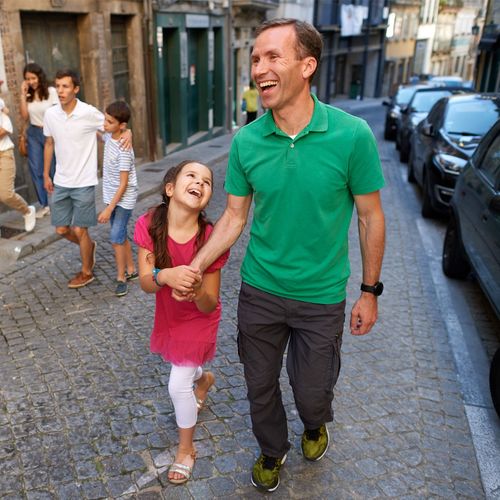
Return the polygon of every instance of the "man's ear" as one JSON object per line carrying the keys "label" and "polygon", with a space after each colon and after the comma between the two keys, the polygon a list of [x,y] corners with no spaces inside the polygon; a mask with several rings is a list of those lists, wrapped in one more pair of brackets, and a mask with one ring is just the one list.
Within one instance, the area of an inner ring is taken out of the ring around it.
{"label": "man's ear", "polygon": [[310,56],[306,57],[303,61],[303,75],[304,79],[308,80],[315,71],[318,65],[317,61],[314,57]]}
{"label": "man's ear", "polygon": [[76,95],[80,92],[80,86],[75,86],[74,89],[75,96]]}

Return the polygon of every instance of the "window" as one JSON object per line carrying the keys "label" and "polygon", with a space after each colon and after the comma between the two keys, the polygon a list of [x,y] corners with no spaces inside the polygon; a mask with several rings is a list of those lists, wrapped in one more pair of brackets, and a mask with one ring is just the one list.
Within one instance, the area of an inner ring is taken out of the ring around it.
{"label": "window", "polygon": [[497,135],[491,144],[482,161],[479,167],[491,184],[497,188],[500,176],[500,135]]}

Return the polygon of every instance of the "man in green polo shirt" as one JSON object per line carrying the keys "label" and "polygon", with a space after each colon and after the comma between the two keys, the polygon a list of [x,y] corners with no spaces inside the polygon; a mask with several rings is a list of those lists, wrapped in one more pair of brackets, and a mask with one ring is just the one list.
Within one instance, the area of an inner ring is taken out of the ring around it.
{"label": "man in green polo shirt", "polygon": [[384,250],[384,218],[379,193],[384,184],[375,138],[364,121],[318,101],[310,92],[310,84],[321,57],[322,39],[316,29],[307,23],[291,19],[265,21],[257,30],[252,56],[252,75],[267,113],[238,131],[232,143],[225,185],[228,195],[226,208],[207,243],[193,260],[192,266],[202,271],[237,240],[245,225],[253,198],[254,212],[249,243],[241,270],[242,280],[238,309],[238,346],[248,388],[253,430],[262,452],[252,470],[252,483],[264,491],[274,491],[279,485],[279,473],[289,448],[286,417],[281,397],[279,378],[285,349],[288,344],[287,369],[297,409],[304,426],[301,446],[304,457],[311,461],[321,460],[328,448],[329,438],[326,423],[333,420],[332,403],[333,391],[340,369],[340,352],[345,310],[346,285],[350,272],[348,257],[348,232],[354,204],[357,212],[363,268],[363,291],[353,307],[350,322],[351,334],[362,335],[369,332],[377,318],[377,298],[383,287],[379,280]]}

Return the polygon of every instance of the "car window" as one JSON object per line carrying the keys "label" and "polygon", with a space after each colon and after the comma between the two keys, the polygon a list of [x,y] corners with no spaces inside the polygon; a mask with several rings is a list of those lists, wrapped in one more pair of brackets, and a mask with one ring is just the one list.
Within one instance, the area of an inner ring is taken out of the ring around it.
{"label": "car window", "polygon": [[442,101],[444,102],[437,102],[433,107],[430,112],[428,116],[428,122],[432,124],[435,127],[439,126],[438,125],[438,121],[442,116],[444,108],[446,105],[446,100]]}
{"label": "car window", "polygon": [[429,112],[433,105],[440,99],[447,96],[451,95],[451,92],[448,90],[439,90],[441,91],[423,92],[416,92],[411,105],[413,109],[417,112]]}
{"label": "car window", "polygon": [[500,173],[500,134],[495,137],[495,138],[491,144],[482,161],[478,166],[492,185],[497,189],[499,185]]}
{"label": "car window", "polygon": [[416,89],[411,87],[408,87],[404,88],[400,88],[397,93],[395,97],[395,101],[399,106],[408,104],[416,90]]}
{"label": "car window", "polygon": [[475,99],[475,101],[450,103],[446,115],[444,123],[444,127],[447,132],[465,135],[484,135],[500,117],[500,109],[497,101],[491,100],[483,100]]}

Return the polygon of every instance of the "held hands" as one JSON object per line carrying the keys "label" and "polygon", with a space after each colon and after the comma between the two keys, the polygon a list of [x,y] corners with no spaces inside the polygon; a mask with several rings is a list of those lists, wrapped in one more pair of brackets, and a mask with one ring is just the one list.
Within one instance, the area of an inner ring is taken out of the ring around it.
{"label": "held hands", "polygon": [[355,303],[352,309],[351,315],[350,326],[352,335],[365,335],[371,330],[377,319],[377,312],[378,308],[377,299],[373,294],[367,293],[362,293],[359,299]]}
{"label": "held hands", "polygon": [[[188,296],[191,294],[195,294],[197,289],[201,286],[202,277],[200,271],[190,266],[184,265],[171,268],[162,269],[158,275],[160,282],[165,284],[172,288],[172,290],[181,296]],[[173,297],[179,300],[174,293],[171,293]],[[182,300],[188,300],[186,297]]]}

